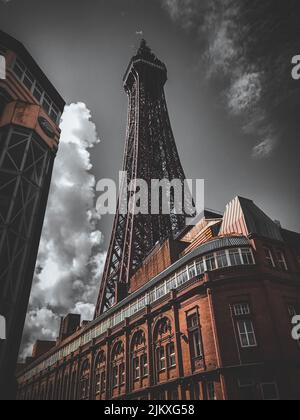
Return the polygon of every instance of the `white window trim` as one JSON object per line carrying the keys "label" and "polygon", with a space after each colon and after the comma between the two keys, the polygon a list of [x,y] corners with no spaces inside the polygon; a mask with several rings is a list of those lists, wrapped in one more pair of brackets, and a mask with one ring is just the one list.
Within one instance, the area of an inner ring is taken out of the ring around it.
{"label": "white window trim", "polygon": [[269,257],[269,259],[266,255],[266,252],[265,253],[265,258],[267,261],[271,261],[272,263],[273,268],[276,268],[276,265],[274,259],[273,254],[270,248],[266,247],[264,247],[264,251],[267,251],[268,251]]}
{"label": "white window trim", "polygon": [[[288,271],[288,267],[286,258],[284,252],[282,250],[278,250],[277,253],[278,262],[281,266],[282,263],[284,265],[285,271]],[[280,254],[280,259],[279,257]]]}
{"label": "white window trim", "polygon": [[[234,315],[237,317],[239,317],[251,315],[251,309],[249,303],[237,303],[239,304],[235,304],[233,305]],[[238,307],[242,308],[243,306],[247,306],[248,310],[247,312],[243,313],[243,312],[241,313],[237,313],[237,309]]]}
{"label": "white window trim", "polygon": [[[198,359],[203,358],[203,344],[202,342],[200,329],[199,327],[193,331],[192,332],[192,337],[194,354],[195,359]],[[197,346],[199,345],[201,350],[201,354],[199,355],[198,356]],[[195,335],[197,332],[199,341],[196,342]]]}
{"label": "white window trim", "polygon": [[[258,345],[255,331],[254,326],[252,320],[248,320],[248,322],[251,322],[253,333],[255,344],[251,345],[249,342],[249,332],[244,333],[240,331],[240,327],[239,322],[246,322],[246,320],[244,321],[240,319],[238,319],[237,322],[237,326],[239,334],[240,343],[242,348],[254,348],[258,347]],[[242,341],[242,336],[243,336],[246,335],[247,337],[248,345],[244,345]]]}
{"label": "white window trim", "polygon": [[[170,353],[169,351],[171,344],[170,342],[167,347],[167,351],[168,355],[167,353],[168,361],[168,368],[172,368],[176,367],[176,352],[175,343],[173,343],[174,348],[174,352]],[[174,359],[175,361],[174,363],[170,364],[169,363],[170,359],[171,360]]]}

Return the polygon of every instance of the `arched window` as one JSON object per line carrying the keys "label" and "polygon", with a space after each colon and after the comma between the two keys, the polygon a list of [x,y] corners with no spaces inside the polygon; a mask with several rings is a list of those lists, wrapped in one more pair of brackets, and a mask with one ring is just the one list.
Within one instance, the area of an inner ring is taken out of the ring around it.
{"label": "arched window", "polygon": [[94,386],[94,398],[97,400],[105,400],[106,390],[106,358],[105,353],[104,351],[100,351],[97,356],[95,364]]}
{"label": "arched window", "polygon": [[112,396],[119,395],[124,391],[125,385],[125,360],[124,347],[123,343],[120,341],[114,345],[112,352],[111,361],[111,392]]}
{"label": "arched window", "polygon": [[171,321],[165,317],[160,320],[156,326],[154,333],[155,356],[156,376],[158,381],[160,380],[161,376],[167,373],[172,369],[176,368],[176,351],[174,339],[174,335],[172,329]]}
{"label": "arched window", "polygon": [[131,344],[130,352],[131,358],[131,380],[133,389],[141,387],[143,383],[143,379],[145,379],[148,375],[148,361],[146,343],[145,333],[140,330],[134,334]]}
{"label": "arched window", "polygon": [[80,373],[79,390],[79,399],[82,400],[87,400],[89,397],[89,389],[90,369],[90,364],[88,360],[85,360],[82,365]]}

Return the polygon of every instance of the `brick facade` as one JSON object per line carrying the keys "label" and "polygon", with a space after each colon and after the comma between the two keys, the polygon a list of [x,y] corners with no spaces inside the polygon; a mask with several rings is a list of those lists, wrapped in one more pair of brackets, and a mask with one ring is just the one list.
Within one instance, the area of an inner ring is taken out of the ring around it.
{"label": "brick facade", "polygon": [[[292,328],[290,313],[292,307],[298,310],[300,302],[300,267],[299,262],[300,236],[278,228],[284,240],[258,236],[259,232],[245,230],[243,225],[243,236],[236,232],[222,236],[218,235],[197,247],[187,254],[181,249],[189,247],[199,238],[199,229],[194,229],[194,235],[188,234],[177,239],[177,258],[166,254],[168,250],[176,248],[167,243],[157,248],[139,272],[142,279],[135,278],[136,293],[149,293],[149,303],[98,336],[96,332],[87,343],[83,338],[77,349],[43,370],[41,364],[56,352],[82,337],[105,318],[100,318],[84,327],[41,358],[25,368],[18,376],[19,388],[19,399],[113,400],[122,399],[190,400],[287,399],[300,399],[300,345],[290,337]],[[151,302],[151,288],[155,285],[158,295],[161,282],[172,277],[176,271],[177,284],[168,292],[167,280],[165,293]],[[266,247],[272,251],[274,268],[266,257]],[[156,284],[153,278],[145,280],[146,273],[158,274]],[[183,281],[181,276],[183,267],[189,274]],[[130,298],[119,305],[119,311],[130,302]],[[282,257],[278,253],[279,249],[283,253],[286,266],[282,266]],[[173,261],[173,265],[166,267],[162,261]],[[210,260],[213,251],[216,266]],[[225,213],[221,228],[227,222]],[[203,273],[198,274],[204,261]],[[105,316],[113,315],[115,308]]]}

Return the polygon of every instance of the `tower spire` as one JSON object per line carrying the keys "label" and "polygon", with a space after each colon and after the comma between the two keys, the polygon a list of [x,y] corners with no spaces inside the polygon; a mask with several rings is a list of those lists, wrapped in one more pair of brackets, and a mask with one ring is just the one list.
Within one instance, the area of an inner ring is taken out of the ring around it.
{"label": "tower spire", "polygon": [[[127,173],[128,183],[140,179],[146,182],[149,190],[147,202],[151,203],[151,188],[152,180],[178,180],[184,186],[185,177],[176,146],[169,118],[164,91],[164,85],[167,79],[167,70],[165,66],[153,53],[143,38],[141,44],[136,55],[132,58],[124,79],[124,86],[129,99],[129,110],[123,171]],[[130,288],[130,279],[156,244],[181,231],[185,226],[185,215],[177,213],[174,208],[174,190],[168,198],[172,209],[169,214],[165,214],[160,210],[159,214],[143,214],[133,211],[126,215],[122,214],[119,204],[115,218],[110,245],[99,294],[95,316],[98,316],[127,296]],[[129,192],[127,198],[129,202],[131,197]]]}

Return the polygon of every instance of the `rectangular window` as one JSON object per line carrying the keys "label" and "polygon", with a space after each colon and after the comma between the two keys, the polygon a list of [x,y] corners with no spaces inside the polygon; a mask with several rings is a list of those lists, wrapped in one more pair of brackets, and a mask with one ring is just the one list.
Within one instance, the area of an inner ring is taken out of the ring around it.
{"label": "rectangular window", "polygon": [[215,390],[215,386],[214,382],[208,382],[207,385],[207,397],[209,401],[215,401],[216,399]]}
{"label": "rectangular window", "polygon": [[220,251],[216,253],[217,257],[217,264],[219,269],[222,268],[228,267],[228,263],[227,256],[225,251]]}
{"label": "rectangular window", "polygon": [[140,379],[140,362],[138,357],[137,357],[133,359],[133,378],[135,382],[137,380]]}
{"label": "rectangular window", "polygon": [[148,367],[147,354],[143,354],[141,357],[141,364],[142,376],[143,378],[147,376],[148,376]]}
{"label": "rectangular window", "polygon": [[247,378],[243,377],[238,380],[239,392],[239,399],[241,400],[248,401],[252,401],[256,399],[255,387],[255,383],[251,378]]}
{"label": "rectangular window", "polygon": [[101,390],[101,376],[102,375],[98,374],[96,376],[96,383],[95,388],[96,394],[100,394]]}
{"label": "rectangular window", "polygon": [[21,61],[17,59],[15,62],[13,69],[14,74],[22,81],[23,75],[26,69],[22,62]]}
{"label": "rectangular window", "polygon": [[276,268],[276,266],[274,260],[273,255],[270,249],[265,247],[264,249],[265,257],[267,263],[270,267],[275,268]]}
{"label": "rectangular window", "polygon": [[202,274],[206,271],[204,259],[202,257],[201,259],[197,261],[196,265],[197,269],[197,273],[200,275]]}
{"label": "rectangular window", "polygon": [[212,271],[216,269],[216,263],[214,254],[211,254],[206,256],[206,261],[207,271]]}
{"label": "rectangular window", "polygon": [[133,315],[138,312],[138,304],[136,301],[131,307],[131,315]]}
{"label": "rectangular window", "polygon": [[199,325],[199,318],[197,313],[196,313],[194,314],[193,314],[189,316],[188,315],[187,321],[188,329],[192,329],[198,327]]}
{"label": "rectangular window", "polygon": [[150,291],[149,295],[149,299],[150,303],[152,303],[156,301],[156,291],[155,289],[151,291]]}
{"label": "rectangular window", "polygon": [[122,363],[119,368],[119,369],[120,385],[124,385],[125,383],[125,365],[126,364]]}
{"label": "rectangular window", "polygon": [[189,269],[189,278],[191,279],[195,277],[196,277],[197,273],[196,272],[196,268],[194,264],[190,266]]}
{"label": "rectangular window", "polygon": [[199,328],[191,333],[193,349],[193,354],[195,358],[199,358],[203,357],[202,342],[200,333]]}
{"label": "rectangular window", "polygon": [[257,343],[255,334],[253,324],[251,320],[238,320],[237,323],[238,330],[240,338],[240,341],[242,348],[248,348],[257,347]]}
{"label": "rectangular window", "polygon": [[159,299],[164,296],[165,296],[166,292],[165,294],[166,290],[165,292],[165,285],[163,285],[157,288],[157,299]]}
{"label": "rectangular window", "polygon": [[234,307],[234,312],[235,316],[251,315],[250,314],[250,307],[248,303],[243,303],[241,304],[235,304]]}
{"label": "rectangular window", "polygon": [[26,71],[23,79],[23,83],[27,88],[27,89],[31,91],[34,84],[35,79],[34,78],[30,73],[27,69],[27,71]]}
{"label": "rectangular window", "polygon": [[167,292],[168,294],[171,290],[175,290],[176,288],[176,279],[174,278],[170,279],[167,282]]}
{"label": "rectangular window", "polygon": [[239,249],[230,249],[229,252],[230,262],[232,266],[237,266],[242,265],[242,262],[240,253]]}
{"label": "rectangular window", "polygon": [[263,383],[262,385],[261,383],[262,397],[264,401],[275,401],[279,400],[278,390],[277,385],[276,383]]}
{"label": "rectangular window", "polygon": [[187,318],[187,323],[189,334],[190,347],[191,355],[192,358],[202,358],[203,356],[203,351],[202,340],[199,321],[199,317],[197,313],[196,313],[189,315]]}
{"label": "rectangular window", "polygon": [[157,349],[157,356],[158,370],[159,372],[165,370],[166,366],[165,350],[166,349],[162,346]]}
{"label": "rectangular window", "polygon": [[255,263],[254,258],[253,260],[253,255],[251,251],[251,249],[247,248],[242,248],[241,250],[242,260],[244,265],[254,265]]}
{"label": "rectangular window", "polygon": [[188,276],[186,268],[185,270],[181,272],[181,273],[177,275],[177,279],[178,285],[179,286],[187,282],[188,280]]}
{"label": "rectangular window", "polygon": [[33,95],[37,100],[40,104],[41,100],[43,94],[43,90],[41,86],[37,83],[36,82],[33,90]]}
{"label": "rectangular window", "polygon": [[49,114],[51,105],[51,100],[47,94],[45,94],[44,97],[42,104],[43,107],[45,111]]}
{"label": "rectangular window", "polygon": [[168,368],[171,368],[176,366],[176,358],[175,345],[172,341],[172,343],[168,344],[167,348],[168,360]]}
{"label": "rectangular window", "polygon": [[96,376],[96,394],[100,394],[101,390],[101,375],[99,374],[97,375]]}
{"label": "rectangular window", "polygon": [[113,367],[113,379],[112,377],[113,388],[119,387],[118,386],[118,382],[119,376],[118,378],[119,372],[118,366],[114,366],[116,367]]}
{"label": "rectangular window", "polygon": [[52,104],[51,110],[49,116],[50,114],[50,118],[55,122],[59,122],[58,121],[59,112],[57,108]]}
{"label": "rectangular window", "polygon": [[277,256],[278,264],[281,270],[284,271],[288,271],[288,268],[285,255],[282,250],[278,250],[277,252]]}
{"label": "rectangular window", "polygon": [[101,393],[104,393],[106,389],[106,373],[104,372],[102,372],[101,377]]}

